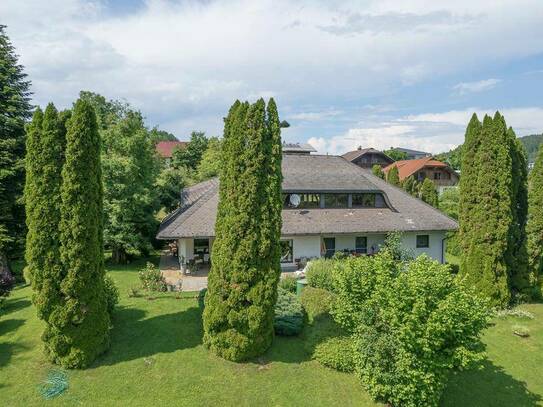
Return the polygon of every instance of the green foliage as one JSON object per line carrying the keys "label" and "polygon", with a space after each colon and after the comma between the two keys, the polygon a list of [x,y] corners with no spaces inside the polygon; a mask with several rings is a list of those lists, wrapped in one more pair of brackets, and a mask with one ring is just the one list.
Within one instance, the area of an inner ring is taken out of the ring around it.
{"label": "green foliage", "polygon": [[534,167],[530,173],[529,183],[528,210],[528,219],[526,229],[527,233],[528,247],[529,274],[530,282],[536,292],[536,297],[541,295],[540,291],[542,287],[538,284],[538,280],[543,276],[543,144],[541,144]]}
{"label": "green foliage", "polygon": [[25,229],[25,217],[23,197],[23,191],[25,180],[24,164],[25,148],[25,133],[24,128],[25,120],[31,116],[30,93],[30,82],[26,80],[26,76],[10,41],[5,31],[5,26],[0,24],[0,265],[6,273],[9,266],[9,259],[19,254],[24,243]]}
{"label": "green foliage", "polygon": [[42,337],[45,342],[45,347],[51,358],[55,360],[57,353],[62,351],[56,347],[65,319],[58,318],[66,305],[66,296],[61,286],[66,276],[61,260],[60,245],[61,235],[59,227],[61,220],[61,196],[62,170],[64,162],[66,143],[66,114],[62,119],[51,102],[43,114],[40,108],[36,109],[32,121],[27,128],[27,147],[25,195],[26,205],[26,220],[28,229],[25,256],[27,264],[26,276],[31,281],[34,292],[33,301],[38,317],[46,322]]}
{"label": "green foliage", "polygon": [[462,155],[462,144],[446,153],[439,154],[434,157],[436,160],[448,163],[450,167],[457,171],[461,169]]}
{"label": "green foliage", "polygon": [[537,160],[538,154],[540,148],[543,143],[543,134],[536,135],[530,135],[519,138],[519,140],[523,145],[527,154],[527,158],[528,162],[533,163]]}
{"label": "green foliage", "polygon": [[218,176],[221,164],[221,140],[215,137],[211,137],[208,141],[207,147],[203,154],[199,163],[197,167],[196,176],[199,181],[204,181],[211,178]]}
{"label": "green foliage", "polygon": [[469,367],[483,358],[480,335],[487,322],[489,314],[483,302],[450,274],[448,266],[442,265],[423,256],[406,263],[396,262],[388,250],[384,249],[376,256],[346,259],[346,266],[337,273],[337,297],[332,310],[333,318],[347,331],[353,334],[355,350],[357,354],[355,370],[370,394],[375,398],[396,405],[409,406],[432,405],[437,406],[451,369]]}
{"label": "green foliage", "polygon": [[333,276],[334,268],[337,263],[337,260],[331,259],[320,258],[310,261],[307,268],[306,275],[307,280],[310,287],[319,288],[331,291],[335,290],[334,289],[334,280]]}
{"label": "green foliage", "polygon": [[327,290],[320,288],[316,288],[308,286],[303,289],[300,300],[310,322],[324,315],[328,314],[332,306],[334,299],[333,293]]}
{"label": "green foliage", "polygon": [[60,285],[61,297],[60,306],[51,314],[48,321],[51,329],[43,334],[47,355],[55,362],[70,368],[79,368],[86,367],[99,355],[109,348],[109,328],[110,324],[104,287],[103,235],[103,192],[101,179],[100,138],[94,110],[89,102],[78,100],[74,105],[72,116],[68,122],[66,138],[65,163],[62,170],[60,240],[60,255],[62,262],[62,279],[54,278]]}
{"label": "green foliage", "polygon": [[107,305],[107,309],[110,316],[112,316],[116,305],[118,304],[120,295],[119,291],[114,282],[112,278],[106,275],[104,279],[104,287]]}
{"label": "green foliage", "polygon": [[149,135],[153,143],[154,144],[155,144],[161,141],[178,141],[176,137],[172,134],[164,130],[160,130],[155,126],[149,131]]}
{"label": "green foliage", "polygon": [[139,270],[138,274],[142,289],[143,289],[149,292],[165,292],[167,288],[165,281],[158,267],[151,262],[147,262],[145,267]]}
{"label": "green foliage", "polygon": [[391,147],[389,150],[386,150],[382,152],[395,161],[406,160],[407,158],[407,153],[405,152],[399,151]]}
{"label": "green foliage", "polygon": [[163,168],[156,181],[155,186],[158,193],[158,197],[159,205],[164,208],[169,212],[175,210],[180,204],[181,190],[190,184],[190,179],[187,173],[187,170],[183,168],[179,169],[173,167]]}
{"label": "green foliage", "polygon": [[433,182],[429,178],[425,178],[422,184],[420,192],[420,196],[423,201],[437,208],[439,205],[439,198]]}
{"label": "green foliage", "polygon": [[337,337],[331,337],[317,344],[313,354],[313,358],[323,365],[336,370],[349,373],[354,372],[355,368],[356,353],[355,348],[355,344],[353,338],[349,336],[339,336]]}
{"label": "green foliage", "polygon": [[[11,290],[15,282],[15,278],[13,277],[7,264],[0,264],[0,311],[3,303],[6,297],[8,297]],[[0,263],[3,261],[0,259]]]}
{"label": "green foliage", "polygon": [[400,186],[399,173],[397,166],[393,166],[388,172],[386,178],[387,182],[391,184],[396,186]]}
{"label": "green foliage", "polygon": [[459,188],[449,188],[445,189],[439,197],[439,209],[453,219],[458,220],[459,215],[460,192]]}
{"label": "green foliage", "polygon": [[282,289],[292,293],[296,293],[297,285],[297,278],[293,276],[286,276],[285,278],[281,278],[279,282],[278,287]]}
{"label": "green foliage", "polygon": [[286,336],[293,336],[297,335],[302,331],[304,324],[304,312],[300,301],[295,294],[292,293],[281,288],[278,288],[278,295],[277,302],[275,306],[274,330],[277,335]]}
{"label": "green foliage", "polygon": [[202,158],[202,157],[208,146],[209,141],[204,132],[200,132],[192,131],[190,141],[186,148],[178,148],[174,149],[172,157],[172,166],[176,168],[180,168],[184,167],[196,170]]}
{"label": "green foliage", "polygon": [[409,176],[402,181],[400,182],[400,186],[408,193],[413,196],[418,197],[421,186],[419,182],[417,182],[413,176]]}
{"label": "green foliage", "polygon": [[372,174],[382,179],[385,179],[385,174],[381,166],[377,164],[376,164],[372,166]]}
{"label": "green foliage", "polygon": [[402,238],[403,234],[398,231],[394,231],[387,234],[382,248],[388,251],[396,261],[405,262],[411,260],[413,260],[415,256],[413,250],[405,248],[402,243]]}
{"label": "green foliage", "polygon": [[261,354],[270,346],[273,338],[273,320],[280,270],[280,242],[282,204],[281,193],[281,140],[278,114],[275,102],[271,98],[266,109],[265,101],[261,99],[254,104],[236,102],[231,108],[225,123],[220,174],[219,202],[215,228],[216,236],[213,247],[213,265],[208,278],[208,291],[204,313],[204,344],[215,353],[227,359],[239,361]]}

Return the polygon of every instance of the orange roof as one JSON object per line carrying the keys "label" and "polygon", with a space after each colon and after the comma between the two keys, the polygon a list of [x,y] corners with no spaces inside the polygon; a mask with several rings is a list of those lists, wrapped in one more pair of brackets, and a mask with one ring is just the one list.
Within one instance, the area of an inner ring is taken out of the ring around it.
{"label": "orange roof", "polygon": [[437,167],[446,168],[450,167],[446,163],[436,160],[431,157],[423,157],[425,158],[410,160],[401,160],[393,163],[384,168],[383,170],[386,174],[392,168],[396,166],[398,167],[399,179],[402,180],[412,175],[418,171],[426,167]]}
{"label": "orange roof", "polygon": [[161,141],[156,144],[156,150],[161,157],[166,158],[171,158],[173,153],[173,150],[177,147],[184,148],[187,146],[188,142],[178,141]]}

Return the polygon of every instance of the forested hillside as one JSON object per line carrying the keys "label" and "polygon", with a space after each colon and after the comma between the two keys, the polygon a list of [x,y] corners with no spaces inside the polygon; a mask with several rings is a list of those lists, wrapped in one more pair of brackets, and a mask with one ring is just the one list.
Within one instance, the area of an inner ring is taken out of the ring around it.
{"label": "forested hillside", "polygon": [[[538,149],[541,143],[543,143],[543,134],[536,135],[523,136],[519,138],[526,150],[528,158],[528,163],[534,162],[537,154]],[[442,161],[446,161],[452,167],[456,170],[461,170],[462,145],[460,145],[454,149],[447,152],[441,153],[436,155],[435,158]]]}

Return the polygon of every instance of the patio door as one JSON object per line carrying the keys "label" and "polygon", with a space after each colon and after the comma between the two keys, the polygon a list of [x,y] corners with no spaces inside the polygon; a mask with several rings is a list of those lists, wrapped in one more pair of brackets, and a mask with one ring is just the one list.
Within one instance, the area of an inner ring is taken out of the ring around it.
{"label": "patio door", "polygon": [[325,250],[325,256],[326,258],[330,258],[334,255],[335,251],[335,238],[333,237],[328,237],[323,239]]}
{"label": "patio door", "polygon": [[209,239],[207,238],[205,239],[194,239],[194,256],[195,260],[200,260],[205,262],[209,261]]}

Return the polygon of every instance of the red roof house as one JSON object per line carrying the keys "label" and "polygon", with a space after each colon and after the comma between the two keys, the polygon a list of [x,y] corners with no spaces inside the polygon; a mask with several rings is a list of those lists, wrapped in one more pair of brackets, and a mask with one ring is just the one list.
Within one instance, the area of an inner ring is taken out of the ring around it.
{"label": "red roof house", "polygon": [[186,148],[189,142],[181,141],[161,141],[156,144],[156,150],[159,155],[163,158],[167,159],[171,159],[173,152],[175,148]]}
{"label": "red roof house", "polygon": [[420,159],[408,160],[401,160],[393,163],[384,168],[383,171],[387,174],[392,167],[397,167],[400,181],[412,176],[418,181],[421,182],[426,178],[430,178],[439,190],[449,187],[457,185],[460,176],[446,163],[436,160],[431,157],[425,157]]}

